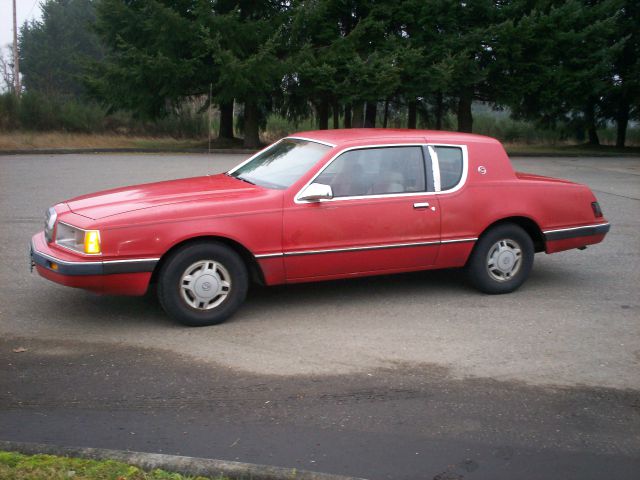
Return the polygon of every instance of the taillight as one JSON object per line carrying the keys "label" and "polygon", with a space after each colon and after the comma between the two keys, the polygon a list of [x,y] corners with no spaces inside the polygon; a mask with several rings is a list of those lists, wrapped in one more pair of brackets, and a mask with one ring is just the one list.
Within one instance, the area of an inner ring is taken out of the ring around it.
{"label": "taillight", "polygon": [[603,216],[602,211],[600,207],[598,201],[590,203],[595,217],[598,218]]}

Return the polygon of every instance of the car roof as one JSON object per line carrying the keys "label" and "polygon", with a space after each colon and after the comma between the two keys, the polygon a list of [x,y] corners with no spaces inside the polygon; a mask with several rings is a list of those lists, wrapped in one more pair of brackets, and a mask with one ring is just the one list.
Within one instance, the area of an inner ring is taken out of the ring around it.
{"label": "car roof", "polygon": [[289,137],[299,137],[339,146],[343,144],[366,143],[372,142],[389,143],[396,141],[414,141],[418,139],[427,143],[459,144],[478,143],[498,143],[496,139],[480,135],[466,133],[432,130],[402,129],[367,128],[355,128],[351,129],[341,129],[306,131],[289,135]]}

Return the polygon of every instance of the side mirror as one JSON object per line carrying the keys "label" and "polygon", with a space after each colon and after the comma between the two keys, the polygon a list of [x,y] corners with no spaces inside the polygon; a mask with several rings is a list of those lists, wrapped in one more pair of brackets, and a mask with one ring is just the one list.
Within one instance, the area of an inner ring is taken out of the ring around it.
{"label": "side mirror", "polygon": [[323,199],[329,199],[333,198],[331,186],[323,184],[317,183],[312,183],[303,190],[298,198],[299,200],[310,201],[319,201]]}

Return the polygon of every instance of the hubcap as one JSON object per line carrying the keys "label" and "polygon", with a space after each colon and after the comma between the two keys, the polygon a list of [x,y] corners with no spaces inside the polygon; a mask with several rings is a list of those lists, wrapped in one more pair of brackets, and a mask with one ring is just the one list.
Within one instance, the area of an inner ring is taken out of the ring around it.
{"label": "hubcap", "polygon": [[199,310],[210,310],[218,306],[226,299],[230,292],[231,288],[231,281],[229,273],[224,266],[219,263],[212,260],[204,260],[194,263],[185,270],[181,277],[180,284],[180,291],[182,298],[189,307]]}
{"label": "hubcap", "polygon": [[522,251],[518,243],[510,239],[504,239],[495,243],[490,249],[487,256],[487,270],[490,276],[495,280],[503,282],[509,280],[520,271]]}

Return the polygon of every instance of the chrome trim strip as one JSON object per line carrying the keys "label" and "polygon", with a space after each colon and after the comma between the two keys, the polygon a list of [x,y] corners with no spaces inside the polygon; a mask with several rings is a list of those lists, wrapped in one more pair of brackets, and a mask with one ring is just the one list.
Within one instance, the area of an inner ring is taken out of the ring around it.
{"label": "chrome trim strip", "polygon": [[610,229],[610,223],[601,223],[599,224],[594,224],[576,227],[572,227],[561,229],[548,230],[543,232],[546,241],[554,241],[598,235],[604,235],[608,233]]}
{"label": "chrome trim strip", "polygon": [[427,148],[429,152],[431,159],[432,172],[434,187],[435,192],[441,192],[441,181],[439,163],[439,159],[434,147],[428,144]]}
{"label": "chrome trim strip", "polygon": [[310,255],[328,253],[337,253],[353,251],[361,251],[385,249],[399,248],[445,244],[472,242],[476,241],[478,237],[471,237],[469,238],[456,239],[437,241],[404,243],[376,245],[355,247],[349,247],[330,249],[313,250],[291,251],[287,252],[255,255],[255,258],[267,258],[287,256],[295,256]]}
{"label": "chrome trim strip", "polygon": [[294,204],[305,204],[323,202],[333,202],[338,201],[359,199],[368,198],[386,198],[412,196],[417,196],[433,194],[436,192],[409,192],[394,194],[387,194],[365,195],[344,197],[340,197],[329,199],[322,199],[314,202],[300,200],[301,193],[322,174],[324,170],[328,168],[340,155],[353,150],[372,148],[399,147],[422,147],[425,143],[403,143],[397,144],[374,144],[349,147],[344,148],[336,153],[294,196]]}
{"label": "chrome trim strip", "polygon": [[380,245],[357,247],[349,247],[333,249],[311,250],[284,252],[284,256],[292,256],[309,255],[327,253],[336,253],[352,251],[362,251],[382,249],[401,248],[405,247],[422,246],[435,245],[442,242],[437,241],[433,241],[429,242],[420,242],[410,243],[394,244]]}
{"label": "chrome trim strip", "polygon": [[467,238],[457,239],[445,240],[441,241],[441,244],[462,243],[469,242],[474,242],[478,240],[478,237],[471,237]]}
{"label": "chrome trim strip", "polygon": [[271,258],[284,256],[284,253],[270,253],[268,254],[257,254],[253,256],[257,259],[264,258]]}
{"label": "chrome trim strip", "polygon": [[134,259],[112,260],[106,260],[100,263],[107,264],[111,264],[132,263],[141,262],[156,261],[156,262],[160,260],[160,258],[158,257],[154,257],[150,258],[140,258]]}
{"label": "chrome trim strip", "polygon": [[303,140],[320,144],[331,147],[335,147],[337,145],[335,144],[319,140],[298,136],[289,136],[284,138],[289,139],[296,139]]}
{"label": "chrome trim strip", "polygon": [[610,225],[609,221],[605,223],[601,223],[584,225],[576,227],[563,228],[559,229],[545,230],[542,232],[545,234],[559,232],[571,231],[585,228],[610,226]]}
{"label": "chrome trim strip", "polygon": [[[468,151],[466,145],[416,143],[396,143],[392,144],[378,144],[362,145],[344,148],[334,155],[294,196],[294,204],[301,204],[335,202],[350,200],[384,198],[394,198],[435,195],[445,193],[452,193],[457,191],[463,187],[466,183],[468,175]],[[375,148],[425,146],[429,148],[430,155],[435,155],[435,162],[432,156],[431,161],[434,177],[434,189],[436,186],[436,174],[438,180],[437,191],[431,192],[424,191],[420,192],[409,192],[390,194],[383,194],[352,196],[339,197],[330,199],[323,199],[313,202],[301,200],[299,198],[304,189],[314,182],[316,178],[322,174],[324,170],[342,154],[352,150]],[[450,147],[460,148],[463,156],[463,170],[461,178],[459,182],[454,188],[444,191],[439,190],[440,173],[436,155],[433,146]]]}
{"label": "chrome trim strip", "polygon": [[33,251],[44,257],[48,260],[52,261],[59,264],[68,265],[84,265],[91,264],[95,265],[112,264],[132,263],[141,262],[153,261],[157,262],[161,259],[159,257],[130,259],[116,260],[92,261],[73,261],[63,260],[42,252],[38,250],[32,241]]}
{"label": "chrome trim strip", "polygon": [[31,245],[34,252],[48,260],[59,264],[66,265],[102,265],[103,261],[85,261],[87,262],[79,261],[72,261],[62,260],[42,252],[37,249],[32,241]]}

